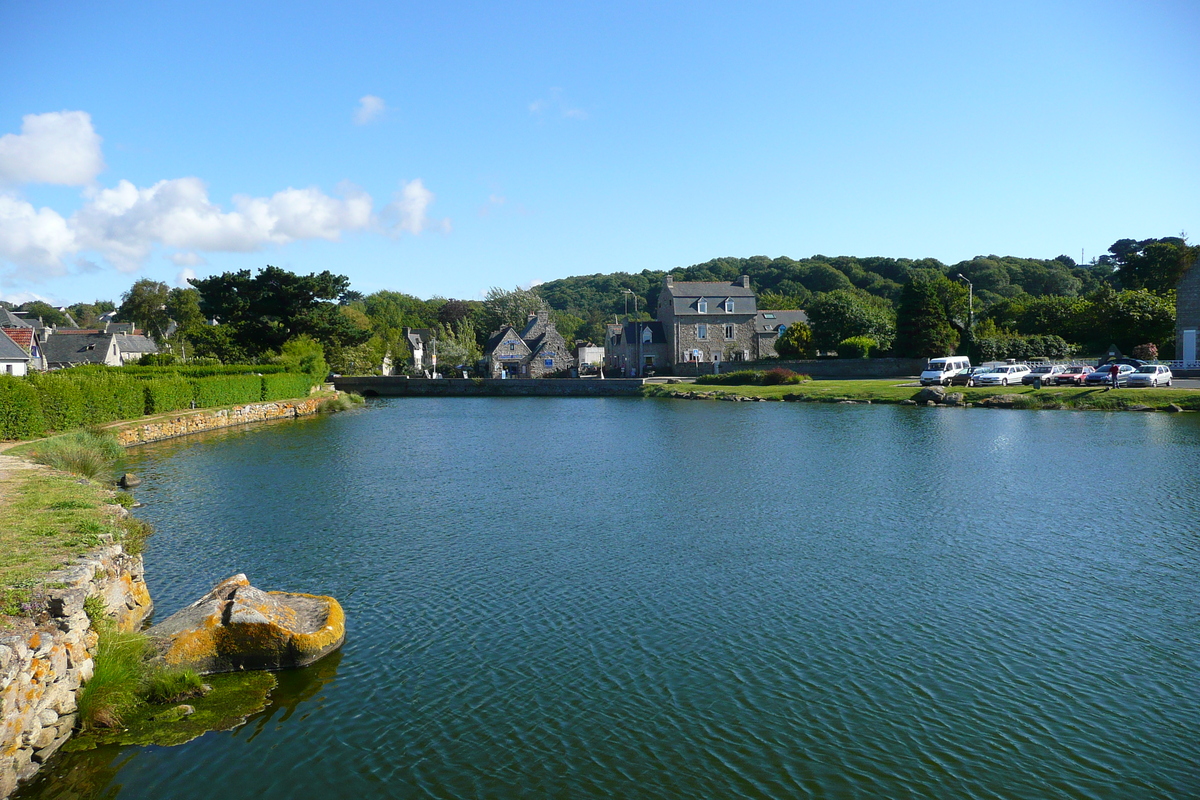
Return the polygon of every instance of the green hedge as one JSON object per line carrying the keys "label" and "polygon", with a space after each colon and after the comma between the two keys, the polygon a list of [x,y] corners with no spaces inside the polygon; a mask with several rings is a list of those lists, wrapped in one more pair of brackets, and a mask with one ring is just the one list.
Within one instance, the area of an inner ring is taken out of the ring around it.
{"label": "green hedge", "polygon": [[45,434],[46,424],[37,392],[31,383],[21,378],[0,374],[0,438],[9,439],[33,438]]}
{"label": "green hedge", "polygon": [[[113,371],[140,378],[156,378],[176,376],[191,378],[201,378],[226,375],[271,374],[286,373],[286,366],[277,364],[251,365],[242,365],[213,365],[191,366],[184,365],[162,366],[145,366],[129,365],[116,368],[103,367],[99,369]],[[89,366],[81,369],[94,369]]]}
{"label": "green hedge", "polygon": [[78,384],[67,372],[55,372],[51,373],[31,373],[28,379],[35,389],[48,429],[60,431],[70,430],[85,425],[86,411],[83,393]]}
{"label": "green hedge", "polygon": [[234,375],[232,376],[218,376],[195,379],[192,382],[195,388],[195,398],[197,407],[208,407],[257,402],[262,401],[263,385],[262,378],[257,375]]}
{"label": "green hedge", "polygon": [[142,381],[145,399],[145,414],[153,414],[189,408],[196,397],[193,382],[181,376],[157,378]]}
{"label": "green hedge", "polygon": [[308,395],[313,385],[311,378],[306,374],[284,373],[285,374],[264,375],[262,379],[263,389],[261,398],[265,401],[298,398],[304,397]]}
{"label": "green hedge", "polygon": [[119,374],[98,374],[75,377],[75,381],[82,395],[84,404],[84,425],[93,425],[140,417],[145,413],[145,397],[142,383],[133,377]]}

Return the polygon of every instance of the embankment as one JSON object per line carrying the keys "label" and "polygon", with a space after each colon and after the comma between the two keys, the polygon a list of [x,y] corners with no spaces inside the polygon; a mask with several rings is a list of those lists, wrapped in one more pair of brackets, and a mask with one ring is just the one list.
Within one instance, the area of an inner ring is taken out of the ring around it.
{"label": "embankment", "polygon": [[428,396],[443,397],[468,396],[639,396],[644,382],[640,379],[513,379],[509,380],[491,379],[411,379],[400,376],[381,377],[340,377],[334,379],[334,387],[340,391],[354,392],[366,396]]}
{"label": "embankment", "polygon": [[313,396],[308,398],[247,404],[218,409],[177,412],[131,421],[115,423],[109,427],[123,446],[128,447],[190,434],[264,421],[293,418],[315,414],[325,397]]}

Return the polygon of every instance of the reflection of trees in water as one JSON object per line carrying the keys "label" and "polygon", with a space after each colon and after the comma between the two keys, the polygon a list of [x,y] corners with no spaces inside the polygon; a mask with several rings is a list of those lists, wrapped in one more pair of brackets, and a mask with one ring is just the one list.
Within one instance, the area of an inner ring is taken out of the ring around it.
{"label": "reflection of trees in water", "polygon": [[11,796],[11,800],[112,800],[121,792],[122,785],[114,782],[120,770],[137,755],[141,748],[132,747],[108,746],[85,751],[56,754],[34,779]]}
{"label": "reflection of trees in water", "polygon": [[[301,704],[314,698],[330,683],[335,679],[338,666],[343,657],[343,651],[339,649],[312,665],[304,668],[277,672],[278,685],[272,693],[269,706],[262,712],[249,718],[246,724],[234,734],[239,735],[244,731],[250,731],[246,741],[251,741],[260,734],[278,713],[282,712],[278,718],[279,723],[286,722]],[[310,712],[305,712],[300,719],[306,718]]]}

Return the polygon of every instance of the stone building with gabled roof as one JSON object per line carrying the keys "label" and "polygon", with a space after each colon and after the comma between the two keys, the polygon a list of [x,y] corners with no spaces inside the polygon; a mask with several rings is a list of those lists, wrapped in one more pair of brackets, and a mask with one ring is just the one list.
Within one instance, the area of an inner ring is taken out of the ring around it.
{"label": "stone building with gabled roof", "polygon": [[575,366],[575,359],[568,344],[550,319],[548,310],[544,309],[530,315],[523,330],[518,333],[513,326],[507,325],[492,333],[484,349],[489,378],[542,378]]}
{"label": "stone building with gabled roof", "polygon": [[661,322],[671,356],[672,365],[682,362],[750,361],[757,357],[755,342],[755,321],[758,310],[756,297],[751,289],[749,276],[744,275],[732,282],[675,282],[673,276],[667,275],[659,297],[656,317]]}
{"label": "stone building with gabled roof", "polygon": [[[29,352],[18,343],[9,333],[9,329],[4,329],[0,337],[0,374],[19,376],[27,374],[31,359]],[[11,329],[15,332],[26,331],[31,333],[31,329]]]}

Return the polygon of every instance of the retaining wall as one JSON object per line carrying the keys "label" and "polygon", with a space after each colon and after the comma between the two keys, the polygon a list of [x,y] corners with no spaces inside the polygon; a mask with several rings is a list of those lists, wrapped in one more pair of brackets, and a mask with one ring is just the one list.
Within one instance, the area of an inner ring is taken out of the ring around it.
{"label": "retaining wall", "polygon": [[[819,359],[791,361],[776,359],[754,362],[721,362],[719,366],[721,374],[747,369],[760,370],[784,368],[816,378],[893,378],[917,376],[924,368],[928,359],[890,358],[859,358],[855,359]],[[709,362],[682,362],[673,367],[676,376],[691,377],[713,374],[713,364]]]}
{"label": "retaining wall", "polygon": [[93,595],[103,599],[107,613],[122,631],[138,630],[154,607],[145,583],[142,557],[126,554],[121,546],[109,543],[69,566],[45,576],[45,586],[53,586],[34,602],[36,609],[32,620],[19,620],[20,629],[0,635],[0,701],[4,720],[0,730],[0,797],[7,797],[21,781],[27,780],[69,739],[76,722],[76,690],[92,676],[94,652],[99,638],[84,611],[84,599]]}
{"label": "retaining wall", "polygon": [[312,397],[301,399],[247,404],[224,409],[185,411],[150,419],[118,424],[111,429],[121,444],[127,447],[200,432],[257,422],[297,417],[314,414],[324,398]]}

